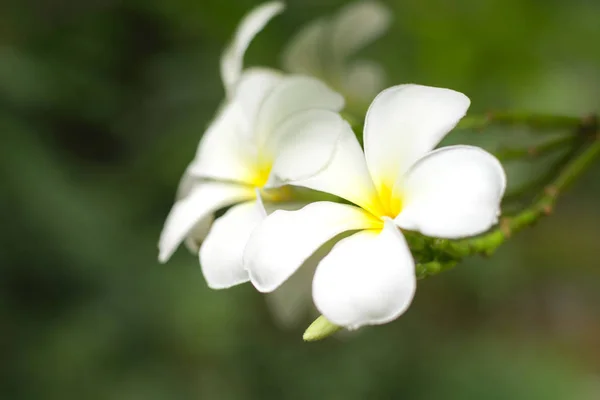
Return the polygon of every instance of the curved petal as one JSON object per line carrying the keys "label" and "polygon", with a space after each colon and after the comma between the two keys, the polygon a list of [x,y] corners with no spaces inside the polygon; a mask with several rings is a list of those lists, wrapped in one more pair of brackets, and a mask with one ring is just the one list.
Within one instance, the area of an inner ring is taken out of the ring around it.
{"label": "curved petal", "polygon": [[188,196],[191,191],[201,182],[201,178],[195,177],[190,171],[190,166],[188,166],[181,177],[177,187],[175,199],[176,201]]}
{"label": "curved petal", "polygon": [[497,222],[497,218],[500,212],[500,203],[506,187],[506,176],[501,164],[495,157],[479,148],[470,146],[449,146],[432,152],[417,162],[408,172],[403,182],[399,182],[395,190],[402,200],[403,208],[395,221],[401,228],[418,231],[429,236],[448,238],[459,238],[478,234],[484,232]]}
{"label": "curved petal", "polygon": [[391,87],[381,92],[372,103],[367,113],[364,130],[364,139],[365,153],[369,169],[378,190],[391,190],[396,180],[415,162],[434,148],[439,142],[458,122],[465,114],[470,104],[470,100],[464,94],[447,89],[408,84]]}
{"label": "curved petal", "polygon": [[282,60],[283,67],[286,71],[297,74],[304,74],[316,77],[321,79],[325,78],[324,70],[324,66],[322,62],[322,55],[323,43],[327,30],[328,20],[324,19],[318,19],[301,28],[301,29],[292,39],[287,45],[283,53]]}
{"label": "curved petal", "polygon": [[342,131],[348,129],[347,124],[337,112],[320,109],[312,109],[297,113],[281,124],[271,137],[268,143],[266,143],[265,150],[273,154],[274,161],[267,187],[276,187],[292,181],[309,178],[326,168],[333,158]]}
{"label": "curved petal", "polygon": [[[184,242],[188,250],[192,253],[198,254],[200,245],[208,233],[214,220],[214,215],[210,215],[203,218],[195,224],[188,234]],[[188,196],[197,185],[201,183],[201,178],[194,177],[189,171],[189,166],[182,176],[179,183],[176,194],[176,201],[180,200]]]}
{"label": "curved petal", "polygon": [[[200,245],[208,233],[214,220],[214,215],[210,215],[203,218],[195,224],[188,234],[184,242],[188,250],[192,253],[198,254]],[[188,196],[196,186],[202,182],[202,178],[198,178],[192,175],[189,170],[189,165],[188,167],[180,179],[176,193],[176,197],[175,200],[178,201]]]}
{"label": "curved petal", "polygon": [[301,75],[284,77],[281,81],[271,92],[265,99],[258,112],[256,131],[259,138],[258,141],[260,147],[269,140],[270,135],[274,133],[277,127],[284,121],[296,113],[311,109],[324,109],[334,111],[338,111],[342,109],[344,105],[344,98],[317,79]]}
{"label": "curved petal", "polygon": [[337,235],[345,231],[377,227],[380,221],[376,220],[359,208],[353,206],[330,202],[315,202],[297,211],[289,211],[279,210],[274,212],[254,230],[247,244],[244,256],[244,265],[249,272],[252,283],[260,292],[270,292],[274,290],[290,277],[320,246]]}
{"label": "curved petal", "polygon": [[247,138],[253,138],[255,133],[254,130],[259,111],[264,101],[281,82],[285,76],[281,72],[266,68],[258,68],[254,67],[245,70],[242,74],[237,84],[232,101],[236,103],[244,116],[242,131]]}
{"label": "curved petal", "polygon": [[331,48],[338,60],[342,59],[353,54],[382,35],[390,26],[392,15],[389,9],[379,2],[373,1],[357,1],[348,5],[338,12],[331,22]]}
{"label": "curved petal", "polygon": [[200,249],[199,256],[203,273],[209,287],[215,289],[227,288],[245,282],[249,280],[247,271],[243,267],[243,255],[245,246],[252,232],[258,224],[266,218],[266,212],[260,201],[250,201],[233,206],[222,216],[216,220]]}
{"label": "curved petal", "polygon": [[243,125],[244,117],[237,103],[227,103],[222,108],[216,118],[210,125],[200,140],[196,154],[186,171],[191,177],[246,182],[252,178],[249,166],[252,166],[254,162],[251,143],[244,138],[241,133]]}
{"label": "curved petal", "polygon": [[256,140],[254,136],[254,126],[259,107],[265,99],[281,79],[281,74],[267,69],[252,68],[243,73],[236,88],[233,98],[222,106],[218,114],[201,139],[194,159],[186,171],[192,176],[220,180],[226,180],[251,184],[256,176],[256,159],[257,155]]}
{"label": "curved petal", "polygon": [[185,246],[191,253],[198,254],[198,252],[202,243],[208,234],[214,221],[214,217],[212,214],[198,221],[190,231],[184,241]]}
{"label": "curved petal", "polygon": [[213,182],[200,184],[190,191],[189,195],[176,202],[172,208],[167,218],[159,239],[159,262],[166,262],[179,245],[194,228],[199,223],[205,218],[212,214],[217,210],[240,201],[250,199],[255,197],[255,193],[254,189],[239,185]]}
{"label": "curved petal", "polygon": [[341,240],[319,264],[313,282],[313,299],[318,310],[332,323],[351,329],[355,329],[365,325],[383,324],[394,320],[406,310],[412,301],[416,288],[416,278],[413,258],[403,236],[390,220],[386,220],[384,229],[380,231],[363,231]]}
{"label": "curved petal", "polygon": [[[304,187],[336,195],[354,203],[375,214],[380,215],[380,206],[377,194],[367,168],[362,150],[351,128],[347,122],[343,121],[343,127],[338,140],[331,160],[322,171],[307,179],[293,180],[290,184]],[[302,164],[311,163],[313,159],[312,155],[324,150],[324,146],[320,146],[319,141],[315,140],[311,142],[307,142],[307,146],[302,148],[298,147],[299,153],[289,159],[296,163],[295,169],[300,169]],[[312,150],[311,145],[317,149]]]}
{"label": "curved petal", "polygon": [[272,18],[283,11],[285,5],[281,2],[276,1],[263,4],[255,8],[246,15],[239,24],[232,41],[225,50],[221,58],[221,75],[225,89],[229,97],[233,92],[235,85],[241,74],[243,66],[243,57],[250,43],[253,39],[265,26]]}

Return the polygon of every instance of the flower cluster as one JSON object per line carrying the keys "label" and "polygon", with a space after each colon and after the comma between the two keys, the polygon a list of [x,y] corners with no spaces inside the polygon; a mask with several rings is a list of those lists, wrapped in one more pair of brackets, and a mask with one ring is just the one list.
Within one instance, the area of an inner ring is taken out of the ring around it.
{"label": "flower cluster", "polygon": [[[177,199],[166,221],[159,242],[159,260],[165,263],[182,242],[199,255],[204,276],[210,288],[225,288],[249,281],[261,292],[273,292],[303,270],[312,275],[312,297],[317,310],[333,323],[350,329],[389,322],[401,315],[410,305],[416,289],[415,263],[402,231],[413,231],[436,238],[460,238],[482,233],[496,223],[506,185],[505,172],[497,159],[477,146],[452,146],[434,149],[466,113],[471,101],[464,94],[448,89],[409,84],[394,86],[380,92],[370,104],[364,120],[364,151],[350,125],[339,114],[347,101],[361,93],[365,96],[382,82],[380,68],[364,61],[345,66],[347,57],[382,33],[390,20],[386,10],[375,2],[361,2],[347,8],[334,18],[319,20],[298,35],[284,57],[287,73],[264,68],[243,68],[243,56],[252,39],[284,6],[274,1],[256,8],[243,19],[232,41],[223,54],[220,66],[226,97],[218,113],[202,137],[195,156],[181,180]],[[327,54],[330,62],[323,63],[317,54]],[[229,209],[214,221],[215,211]],[[333,47],[324,52],[324,42]],[[311,293],[308,284],[301,291]]]}

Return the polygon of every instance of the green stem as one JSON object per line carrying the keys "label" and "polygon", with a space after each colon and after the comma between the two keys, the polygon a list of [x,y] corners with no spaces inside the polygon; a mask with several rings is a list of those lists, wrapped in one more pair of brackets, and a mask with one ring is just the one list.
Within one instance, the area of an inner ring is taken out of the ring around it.
{"label": "green stem", "polygon": [[496,157],[502,161],[508,161],[526,158],[533,158],[545,155],[554,151],[564,149],[566,148],[575,141],[576,137],[575,135],[571,135],[567,136],[562,136],[550,141],[526,148],[501,148],[493,153]]}
{"label": "green stem", "polygon": [[477,115],[464,117],[457,126],[457,129],[473,129],[480,130],[488,127],[492,125],[499,126],[513,126],[524,125],[539,131],[550,130],[554,130],[564,128],[574,128],[582,123],[582,119],[578,117],[544,114],[534,114],[522,112],[491,112],[485,115]]}
{"label": "green stem", "polygon": [[432,261],[424,263],[417,263],[415,268],[417,279],[422,279],[428,276],[436,275],[442,272],[452,268],[458,263],[458,260],[450,260],[448,261]]}
{"label": "green stem", "polygon": [[520,200],[522,201],[528,198],[531,200],[532,195],[540,192],[545,186],[549,185],[552,181],[579,152],[581,150],[582,142],[577,145],[573,145],[556,161],[550,166],[548,170],[542,173],[520,187],[512,190],[512,191],[505,194],[502,202],[503,206]]}

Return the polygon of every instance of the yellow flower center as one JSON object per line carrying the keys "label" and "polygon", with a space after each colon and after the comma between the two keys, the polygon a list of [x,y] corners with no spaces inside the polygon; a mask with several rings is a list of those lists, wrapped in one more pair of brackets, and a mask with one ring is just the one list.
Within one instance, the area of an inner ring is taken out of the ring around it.
{"label": "yellow flower center", "polygon": [[378,191],[381,208],[378,216],[381,217],[388,216],[386,217],[395,218],[399,214],[402,208],[402,199],[398,196],[394,196],[393,192],[393,188],[389,187],[388,185],[382,184]]}
{"label": "yellow flower center", "polygon": [[263,155],[258,158],[256,163],[249,173],[248,183],[253,186],[259,189],[263,200],[270,202],[279,202],[288,201],[293,198],[293,193],[290,186],[284,186],[282,187],[265,189],[264,186],[268,182],[273,164],[272,159]]}
{"label": "yellow flower center", "polygon": [[402,198],[398,194],[394,195],[393,188],[385,184],[381,184],[377,191],[376,195],[362,203],[361,206],[379,219],[383,219],[385,216],[393,219],[399,215],[402,209]]}
{"label": "yellow flower center", "polygon": [[251,175],[249,180],[252,185],[256,187],[261,188],[267,183],[272,167],[272,162],[265,160],[260,159],[258,162],[256,167]]}

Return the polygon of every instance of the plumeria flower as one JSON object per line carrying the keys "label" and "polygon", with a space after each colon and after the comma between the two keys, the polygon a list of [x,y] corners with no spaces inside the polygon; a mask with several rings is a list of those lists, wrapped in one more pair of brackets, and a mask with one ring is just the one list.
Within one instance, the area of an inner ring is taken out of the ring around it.
{"label": "plumeria flower", "polygon": [[[482,233],[496,223],[506,183],[504,170],[497,159],[480,148],[469,146],[453,146],[432,150],[466,113],[471,101],[463,94],[451,90],[408,84],[386,89],[375,98],[367,113],[364,129],[364,154],[348,123],[336,123],[339,134],[336,151],[329,165],[316,175],[307,179],[295,180],[293,184],[337,195],[353,204],[318,201],[295,211],[278,210],[273,213],[252,233],[245,250],[244,262],[253,283],[260,291],[269,292],[280,286],[324,243],[342,234],[346,234],[319,263],[313,278],[312,295],[317,309],[332,323],[352,329],[362,326],[387,323],[401,315],[410,305],[416,289],[415,263],[401,230],[417,231],[429,236],[444,238],[459,238]],[[302,161],[310,164],[312,152],[322,146],[317,138]],[[334,113],[330,118],[337,121]]]}
{"label": "plumeria flower", "polygon": [[290,42],[283,54],[283,66],[286,71],[314,76],[328,83],[333,88],[344,95],[349,103],[366,106],[384,86],[385,74],[381,66],[373,61],[363,60],[350,61],[349,59],[370,43],[382,35],[389,27],[391,20],[391,13],[386,7],[376,1],[358,1],[343,8],[334,16],[315,20],[303,28]]}
{"label": "plumeria flower", "polygon": [[[252,230],[274,208],[299,208],[289,187],[284,187],[278,182],[312,176],[330,161],[338,134],[331,134],[330,123],[342,117],[331,118],[330,112],[339,111],[345,102],[341,96],[316,79],[302,76],[287,76],[272,70],[255,68],[242,70],[242,57],[253,36],[282,8],[281,3],[268,3],[252,11],[242,22],[231,45],[225,50],[221,63],[222,77],[227,91],[227,99],[201,139],[195,158],[188,167],[181,181],[177,200],[168,216],[159,240],[159,261],[166,262],[183,240],[194,250],[198,250],[203,273],[209,286],[213,288],[226,288],[249,280],[242,264],[243,249]],[[311,155],[314,162],[309,165],[300,161],[305,157],[304,148],[315,139],[310,135],[318,135],[327,143]],[[216,211],[231,206],[228,210],[213,223],[213,216]],[[305,129],[307,121],[318,122],[318,129]]]}

